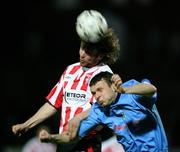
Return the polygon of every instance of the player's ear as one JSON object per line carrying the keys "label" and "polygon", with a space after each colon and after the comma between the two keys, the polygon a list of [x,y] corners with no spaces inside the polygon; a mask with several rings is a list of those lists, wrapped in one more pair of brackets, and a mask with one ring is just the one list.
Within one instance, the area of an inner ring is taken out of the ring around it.
{"label": "player's ear", "polygon": [[102,55],[102,54],[98,56],[98,60],[101,61],[103,59],[104,55]]}

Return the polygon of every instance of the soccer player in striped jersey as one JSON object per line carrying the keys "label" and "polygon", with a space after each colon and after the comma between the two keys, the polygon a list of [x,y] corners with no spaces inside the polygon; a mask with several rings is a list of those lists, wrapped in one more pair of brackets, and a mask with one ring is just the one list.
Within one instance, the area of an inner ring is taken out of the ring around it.
{"label": "soccer player in striped jersey", "polygon": [[[119,41],[116,35],[110,27],[104,38],[99,42],[95,43],[91,43],[85,42],[81,40],[79,52],[79,58],[80,62],[72,64],[66,67],[65,71],[61,75],[59,80],[57,83],[46,97],[47,101],[33,116],[23,123],[12,126],[12,130],[14,134],[19,135],[37,125],[45,120],[54,114],[59,110],[61,112],[60,116],[60,120],[59,133],[69,133],[71,138],[75,138],[81,120],[86,118],[88,116],[90,107],[95,101],[90,91],[89,85],[90,79],[100,72],[104,71],[108,71],[112,73],[112,71],[109,65],[114,64],[117,60],[119,56],[119,51],[120,47],[119,45]],[[74,148],[69,151],[76,152],[86,151],[89,152],[101,152],[101,142],[98,135],[96,135],[91,138],[85,138],[81,140],[79,144],[74,144]],[[62,148],[64,146],[58,146],[58,151],[63,151]],[[68,152],[67,148],[64,151]],[[73,147],[73,145],[67,147]]]}

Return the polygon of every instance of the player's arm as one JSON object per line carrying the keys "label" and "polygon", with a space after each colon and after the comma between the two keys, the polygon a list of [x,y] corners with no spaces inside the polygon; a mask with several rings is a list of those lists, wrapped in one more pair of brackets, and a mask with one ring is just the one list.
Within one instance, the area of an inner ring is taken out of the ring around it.
{"label": "player's arm", "polygon": [[[38,136],[40,140],[40,141],[45,142],[52,142],[57,144],[64,143],[75,142],[79,141],[79,140],[87,135],[94,129],[95,129],[95,126],[97,126],[98,122],[92,120],[95,120],[93,116],[91,118],[90,114],[88,118],[82,121],[77,134],[76,135],[73,139],[71,139],[70,134],[67,132],[65,132],[61,134],[50,134],[47,130],[43,129],[40,131]],[[97,117],[96,114],[94,114],[95,118]]]}
{"label": "player's arm", "polygon": [[49,142],[58,143],[56,144],[61,143],[76,142],[80,140],[82,138],[89,134],[99,123],[97,120],[98,119],[98,115],[95,113],[93,108],[92,107],[90,112],[87,113],[89,114],[87,118],[82,121],[81,122],[80,126],[78,130],[78,134],[76,134],[76,135],[72,140],[69,133],[67,132],[65,132],[61,134],[51,134],[46,130],[44,129],[40,131],[39,135],[39,139],[43,142]]}
{"label": "player's arm", "polygon": [[49,142],[57,144],[64,143],[76,142],[80,140],[80,137],[77,137],[72,140],[70,139],[70,135],[66,133],[58,134],[50,134],[47,130],[43,129],[39,132],[39,135],[38,136],[41,142]]}
{"label": "player's arm", "polygon": [[149,97],[153,95],[157,90],[156,87],[151,84],[147,84],[141,83],[139,84],[125,88],[126,87],[122,88],[124,93],[129,93],[136,94]]}
{"label": "player's arm", "polygon": [[157,88],[153,85],[149,83],[150,84],[145,83],[141,83],[131,86],[127,87],[123,87],[121,86],[122,82],[121,77],[120,79],[119,75],[115,74],[112,77],[113,85],[115,90],[120,93],[127,93],[136,94],[149,97],[150,96],[152,96],[156,91],[157,93]]}
{"label": "player's arm", "polygon": [[53,106],[48,103],[45,103],[33,116],[23,123],[14,125],[12,127],[12,132],[16,135],[20,136],[23,133],[27,131],[43,121],[51,116],[57,111]]}
{"label": "player's arm", "polygon": [[88,117],[90,110],[90,109],[87,110],[78,114],[68,122],[67,127],[70,138],[70,139],[74,139],[76,137],[80,124],[80,122]]}

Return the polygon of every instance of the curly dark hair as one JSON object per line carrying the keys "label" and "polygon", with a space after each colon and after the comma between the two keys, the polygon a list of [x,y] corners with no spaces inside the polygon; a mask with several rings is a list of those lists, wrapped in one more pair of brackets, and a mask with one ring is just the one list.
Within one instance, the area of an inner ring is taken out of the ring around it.
{"label": "curly dark hair", "polygon": [[103,55],[101,62],[108,64],[113,64],[117,61],[119,57],[120,47],[119,40],[117,36],[114,32],[112,28],[109,28],[107,32],[105,33],[104,38],[100,41],[96,43],[84,42],[86,41],[81,40],[81,46],[85,51],[88,54],[92,56]]}

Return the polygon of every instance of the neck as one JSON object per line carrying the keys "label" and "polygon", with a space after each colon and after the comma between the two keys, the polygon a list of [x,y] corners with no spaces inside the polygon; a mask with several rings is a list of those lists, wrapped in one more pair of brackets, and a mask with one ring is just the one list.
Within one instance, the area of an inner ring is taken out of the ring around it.
{"label": "neck", "polygon": [[85,71],[89,71],[87,70],[91,68],[86,67],[83,67],[81,68]]}

